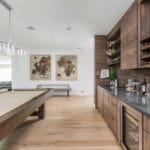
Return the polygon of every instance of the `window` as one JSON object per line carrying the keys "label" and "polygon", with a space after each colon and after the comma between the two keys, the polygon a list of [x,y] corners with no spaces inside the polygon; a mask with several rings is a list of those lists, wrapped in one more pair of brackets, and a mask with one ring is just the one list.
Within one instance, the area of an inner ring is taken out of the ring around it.
{"label": "window", "polygon": [[4,56],[0,56],[0,82],[3,81],[11,81],[12,79],[12,73],[11,62],[11,58]]}
{"label": "window", "polygon": [[11,81],[11,74],[12,70],[11,72],[11,67],[9,68],[0,68],[0,81]]}

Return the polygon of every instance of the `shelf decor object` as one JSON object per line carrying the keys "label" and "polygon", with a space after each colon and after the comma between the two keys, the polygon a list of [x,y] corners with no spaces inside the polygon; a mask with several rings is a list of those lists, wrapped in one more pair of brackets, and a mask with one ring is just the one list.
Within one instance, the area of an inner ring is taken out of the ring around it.
{"label": "shelf decor object", "polygon": [[109,70],[109,76],[110,80],[115,80],[117,78],[117,74],[115,68],[114,67],[110,67]]}
{"label": "shelf decor object", "polygon": [[100,73],[100,77],[101,79],[108,78],[109,78],[109,69],[101,69]]}
{"label": "shelf decor object", "polygon": [[117,76],[116,67],[110,67],[109,69],[109,73],[110,85],[111,89],[115,89],[114,88],[118,87],[117,78]]}
{"label": "shelf decor object", "polygon": [[121,43],[120,38],[120,27],[118,26],[116,26],[110,33],[108,37],[108,50],[106,52],[107,57],[108,55],[107,60],[107,64],[108,66],[112,66],[120,64],[120,53],[121,55],[120,51],[121,47],[120,46]]}

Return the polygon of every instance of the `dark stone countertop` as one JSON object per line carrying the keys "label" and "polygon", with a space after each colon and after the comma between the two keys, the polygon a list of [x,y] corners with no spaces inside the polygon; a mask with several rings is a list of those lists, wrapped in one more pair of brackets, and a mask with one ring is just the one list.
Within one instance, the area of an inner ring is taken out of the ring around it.
{"label": "dark stone countertop", "polygon": [[150,97],[141,95],[137,95],[133,93],[129,92],[126,91],[125,88],[119,88],[111,89],[110,86],[99,86],[103,88],[107,91],[112,95],[118,98],[122,101],[124,102],[133,108],[137,110],[145,115],[149,116],[150,118]]}

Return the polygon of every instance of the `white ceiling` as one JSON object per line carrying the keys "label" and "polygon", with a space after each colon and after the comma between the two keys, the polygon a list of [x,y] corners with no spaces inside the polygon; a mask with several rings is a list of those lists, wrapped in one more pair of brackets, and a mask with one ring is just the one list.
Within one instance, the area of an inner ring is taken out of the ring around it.
{"label": "white ceiling", "polygon": [[[94,35],[103,34],[108,34],[112,28],[119,20],[127,10],[134,0],[6,0],[13,7],[12,18],[12,32],[13,42],[19,47],[23,47],[29,49],[66,49],[66,50],[79,48],[86,49],[93,49],[94,45]],[[0,40],[7,41],[8,39],[8,11],[0,5]],[[28,26],[32,26],[37,29],[33,31],[30,31],[25,28]],[[71,27],[71,30],[66,30],[67,27]]]}

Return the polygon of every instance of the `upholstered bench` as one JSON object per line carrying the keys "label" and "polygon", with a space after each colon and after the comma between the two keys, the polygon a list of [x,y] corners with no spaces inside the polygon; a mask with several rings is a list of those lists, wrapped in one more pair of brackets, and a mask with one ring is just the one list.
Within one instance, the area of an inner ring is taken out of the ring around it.
{"label": "upholstered bench", "polygon": [[[52,89],[54,92],[54,94],[53,96],[60,96],[61,95],[58,95],[59,94],[55,94],[55,92],[66,92],[66,95],[65,96],[68,96],[69,98],[71,89],[69,85],[70,84],[41,84],[37,85],[38,90],[39,89],[44,89],[42,88],[46,89],[44,88],[48,89]],[[65,95],[62,95],[61,96],[63,96],[64,96]]]}

